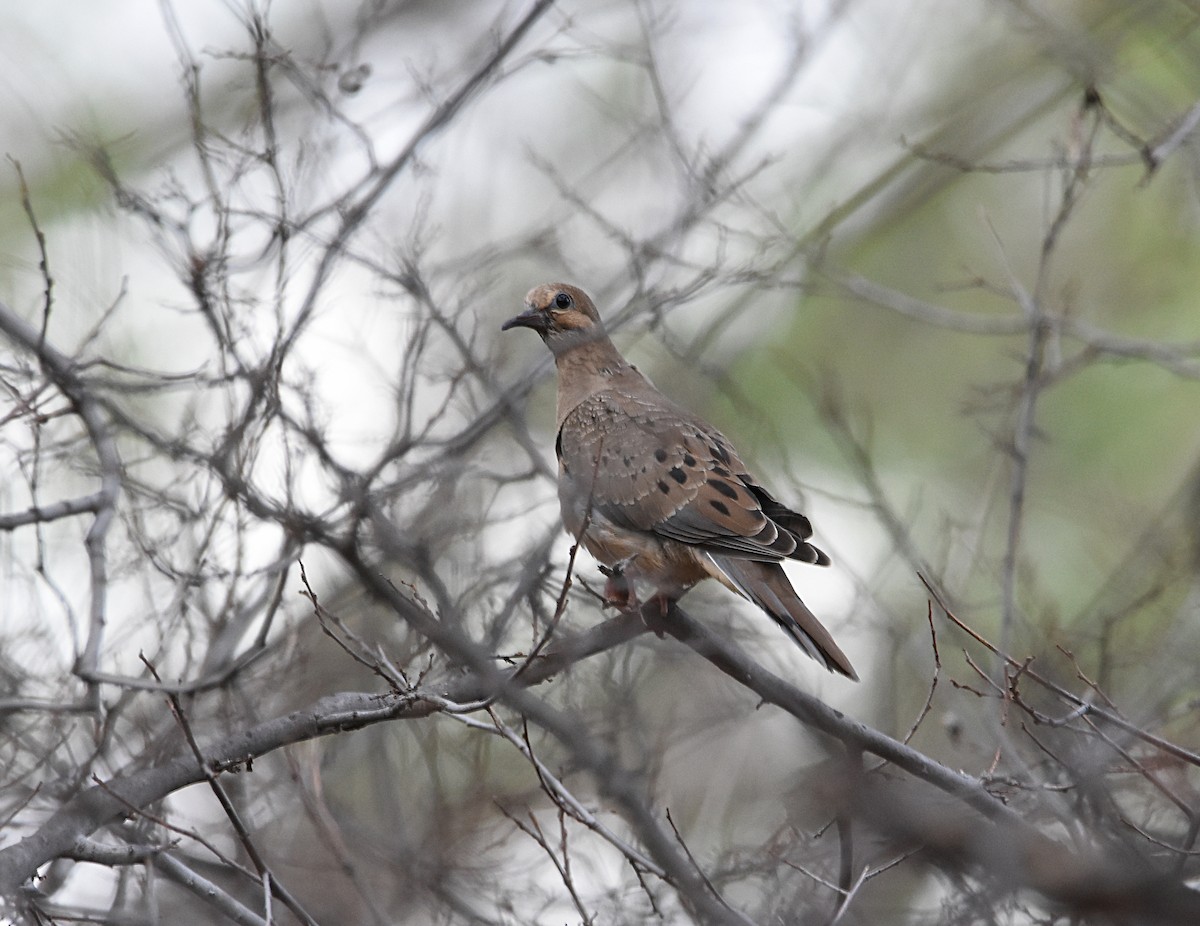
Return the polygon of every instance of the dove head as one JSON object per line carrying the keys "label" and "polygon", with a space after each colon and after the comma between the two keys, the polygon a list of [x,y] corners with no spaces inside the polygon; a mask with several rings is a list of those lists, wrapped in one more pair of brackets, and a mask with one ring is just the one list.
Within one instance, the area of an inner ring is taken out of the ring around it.
{"label": "dove head", "polygon": [[587,343],[607,341],[607,337],[595,306],[586,293],[574,286],[562,283],[547,283],[536,287],[527,294],[525,301],[526,311],[502,324],[502,331],[518,327],[526,327],[536,331],[556,356]]}

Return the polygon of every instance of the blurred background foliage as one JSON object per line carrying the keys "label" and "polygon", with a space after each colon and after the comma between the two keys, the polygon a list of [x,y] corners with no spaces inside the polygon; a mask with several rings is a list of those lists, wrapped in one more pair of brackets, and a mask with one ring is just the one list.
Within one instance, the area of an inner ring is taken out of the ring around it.
{"label": "blurred background foliage", "polygon": [[[562,277],[593,291],[622,345],[662,388],[724,429],[785,498],[805,502],[835,569],[797,581],[854,658],[865,683],[853,691],[821,677],[764,630],[755,650],[771,665],[896,734],[916,719],[933,673],[921,569],[933,574],[970,625],[1070,682],[1076,673],[1060,645],[1118,702],[1194,738],[1186,707],[1195,696],[1200,398],[1200,161],[1193,133],[1171,144],[1200,101],[1200,10],[1186,2],[964,0],[643,3],[557,3],[524,41],[502,77],[421,147],[409,176],[383,195],[329,288],[300,357],[342,460],[367,460],[397,419],[398,335],[415,325],[396,283],[415,261],[436,301],[463,307],[448,325],[484,357],[497,385],[537,372],[527,418],[550,461],[553,384],[539,344],[497,332],[532,284]],[[48,247],[56,290],[51,330],[64,347],[81,344],[110,308],[98,342],[111,359],[178,373],[205,367],[207,350],[185,286],[191,243],[142,221],[132,191],[175,206],[198,240],[217,236],[212,215],[180,193],[203,183],[180,77],[180,46],[199,63],[212,150],[250,202],[271,203],[252,155],[238,168],[234,140],[259,118],[241,4],[131,2],[86,9],[31,4],[2,14],[0,115],[7,154],[20,165]],[[371,166],[371,151],[392,151],[525,10],[521,3],[310,2],[268,5],[279,56],[277,122],[296,211],[326,200]],[[743,691],[701,672],[668,642],[650,640],[569,674],[552,696],[597,727],[630,765],[646,769],[698,854],[728,862],[794,824],[816,830],[822,811],[788,789],[821,753],[790,720],[749,710]],[[444,876],[461,892],[507,861],[512,828],[498,811],[536,803],[536,783],[513,751],[445,719],[372,729],[319,744],[290,771],[317,780],[347,839],[385,866],[368,875],[385,906],[445,911],[448,893],[424,908],[386,873],[404,871],[426,888]],[[533,549],[558,521],[548,478],[490,486],[485,474],[519,467],[510,437],[499,432],[477,447],[414,523],[448,588],[489,609],[497,588],[471,585],[490,542]],[[262,711],[301,706],[323,692],[371,685],[289,597],[295,628],[262,676],[291,665],[289,684],[272,688]],[[915,743],[950,764],[982,771],[993,751],[994,706],[946,686]],[[34,318],[43,285],[16,169],[0,169],[0,297]],[[1002,627],[1016,440],[1031,351],[1023,293],[1052,321],[1038,372],[1015,576],[1015,627]],[[288,798],[261,802],[259,819],[334,910],[349,903]],[[362,633],[423,654],[325,564],[323,598]],[[263,228],[234,229],[246,267],[235,269],[235,297],[269,315],[270,266],[259,260]],[[151,418],[200,427],[213,412],[195,395],[130,397]],[[974,685],[959,638],[941,625],[941,655],[952,677]],[[903,908],[910,875],[900,872],[872,899],[876,916]],[[326,113],[305,82],[340,79],[339,113]],[[692,611],[726,621],[722,592],[695,592]],[[620,885],[619,865],[597,849],[595,881]],[[516,647],[529,643],[520,612],[497,638]],[[1060,229],[1054,220],[1073,181],[1079,197]],[[243,335],[265,338],[272,326],[248,313]],[[744,175],[720,204],[705,202],[711,188]],[[436,403],[438,370],[428,368],[421,403]],[[581,627],[595,617],[582,600],[567,615]],[[553,546],[559,580],[567,538]],[[613,911],[634,900],[614,886]],[[296,492],[324,490],[299,477]]]}

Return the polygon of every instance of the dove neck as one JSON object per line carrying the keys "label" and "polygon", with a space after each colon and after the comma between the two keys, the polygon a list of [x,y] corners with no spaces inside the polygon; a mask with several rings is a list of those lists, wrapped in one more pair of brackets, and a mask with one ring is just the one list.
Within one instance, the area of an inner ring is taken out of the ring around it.
{"label": "dove neck", "polygon": [[595,376],[605,377],[614,373],[628,370],[630,366],[605,334],[594,334],[588,337],[576,337],[572,343],[560,343],[554,346],[555,363],[560,377],[565,374],[570,378],[590,379]]}
{"label": "dove neck", "polygon": [[610,390],[621,381],[636,373],[607,337],[601,336],[582,341],[569,349],[554,351],[557,370],[559,425],[568,413],[592,395]]}

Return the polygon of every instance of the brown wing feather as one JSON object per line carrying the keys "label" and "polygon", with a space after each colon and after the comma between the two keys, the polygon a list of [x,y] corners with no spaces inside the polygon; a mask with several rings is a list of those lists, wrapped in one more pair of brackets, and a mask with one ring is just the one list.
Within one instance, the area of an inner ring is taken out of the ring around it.
{"label": "brown wing feather", "polygon": [[828,557],[804,541],[812,532],[807,519],[783,506],[752,480],[733,448],[719,432],[663,399],[653,404],[600,392],[583,401],[564,419],[557,444],[560,460],[579,492],[595,511],[619,526],[649,532],[711,552],[742,558],[770,561],[792,558],[815,563],[828,563]]}

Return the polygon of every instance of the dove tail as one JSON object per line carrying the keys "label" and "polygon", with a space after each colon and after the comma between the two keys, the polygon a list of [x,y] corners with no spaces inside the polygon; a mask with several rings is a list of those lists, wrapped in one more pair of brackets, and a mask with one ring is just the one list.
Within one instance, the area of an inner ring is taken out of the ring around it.
{"label": "dove tail", "polygon": [[858,677],[850,662],[834,641],[830,634],[796,594],[781,566],[777,564],[729,557],[709,555],[710,560],[730,587],[751,601],[778,623],[801,647],[806,653],[830,670],[857,681]]}

